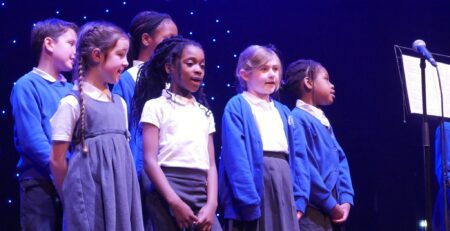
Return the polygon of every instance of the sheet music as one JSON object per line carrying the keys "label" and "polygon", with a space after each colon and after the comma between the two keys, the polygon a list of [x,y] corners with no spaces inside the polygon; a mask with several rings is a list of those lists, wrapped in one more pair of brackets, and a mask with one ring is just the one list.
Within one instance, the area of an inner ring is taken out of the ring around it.
{"label": "sheet music", "polygon": [[[420,63],[420,58],[406,55],[402,55],[407,95],[409,102],[409,107],[412,114],[423,114],[422,101],[422,89]],[[440,117],[441,113],[440,104],[441,104],[438,77],[436,69],[427,62],[425,71],[427,100],[427,115]],[[439,71],[440,71],[443,94],[444,106],[444,115],[446,118],[450,118],[450,65],[448,64],[438,62]]]}

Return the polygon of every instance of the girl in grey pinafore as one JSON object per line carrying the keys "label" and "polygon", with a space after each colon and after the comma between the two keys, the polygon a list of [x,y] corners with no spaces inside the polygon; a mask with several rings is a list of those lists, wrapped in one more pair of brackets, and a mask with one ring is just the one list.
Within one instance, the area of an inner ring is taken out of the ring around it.
{"label": "girl in grey pinafore", "polygon": [[[127,140],[128,134],[123,106],[119,96],[113,95],[113,102],[103,102],[84,96],[86,109],[85,113],[85,141],[88,148],[88,154],[82,153],[80,144],[81,130],[80,119],[77,123],[72,143],[73,152],[69,160],[68,172],[62,187],[64,207],[64,226],[68,230],[143,230],[140,194],[133,158]],[[74,96],[79,99],[79,92],[74,92]]]}

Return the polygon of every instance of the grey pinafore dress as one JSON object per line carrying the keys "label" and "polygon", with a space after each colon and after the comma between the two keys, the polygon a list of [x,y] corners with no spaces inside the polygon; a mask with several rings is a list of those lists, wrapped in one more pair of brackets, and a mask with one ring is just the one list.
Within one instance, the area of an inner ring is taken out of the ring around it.
{"label": "grey pinafore dress", "polygon": [[[81,119],[77,122],[72,143],[72,153],[69,160],[68,171],[63,184],[64,229],[69,230],[143,230],[143,222],[139,186],[133,159],[127,139],[128,134],[123,106],[119,96],[113,95],[113,102],[101,102],[86,96],[84,98],[86,107],[85,122],[85,141],[89,150],[86,155],[81,152],[80,138],[81,134]],[[75,92],[71,94],[79,99],[79,93]]]}

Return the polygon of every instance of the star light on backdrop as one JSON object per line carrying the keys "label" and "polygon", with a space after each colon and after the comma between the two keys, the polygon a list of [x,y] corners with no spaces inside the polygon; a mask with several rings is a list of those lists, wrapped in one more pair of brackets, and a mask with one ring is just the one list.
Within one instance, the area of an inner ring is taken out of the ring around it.
{"label": "star light on backdrop", "polygon": [[[21,20],[29,22],[30,27],[16,27],[12,30],[3,31],[9,40],[0,40],[4,53],[13,55],[7,58],[14,60],[29,54],[29,36],[31,28],[35,26],[38,21],[53,17],[75,22],[80,26],[91,20],[104,20],[113,22],[126,30],[132,17],[141,10],[153,10],[170,14],[178,26],[181,35],[195,40],[202,44],[206,54],[206,69],[205,80],[202,86],[205,90],[217,121],[220,121],[221,111],[228,99],[236,93],[232,83],[234,79],[233,71],[237,56],[236,51],[230,51],[233,47],[232,41],[233,37],[230,26],[225,23],[227,19],[214,15],[204,14],[206,8],[202,6],[195,10],[191,9],[183,10],[179,9],[172,11],[160,6],[174,6],[175,2],[162,1],[154,6],[133,1],[123,1],[118,4],[111,2],[107,4],[94,4],[80,11],[75,11],[72,4],[62,2],[55,5],[50,4],[53,8],[39,14],[27,15]],[[19,174],[14,169],[18,156],[12,143],[12,117],[8,97],[3,97],[0,106],[0,116],[2,124],[8,124],[9,129],[7,133],[7,145],[2,145],[0,151],[9,161],[10,177],[4,181],[12,183],[0,196],[0,200],[9,208],[18,211],[18,202],[19,197],[17,181]],[[8,96],[17,79],[34,67],[33,62],[30,60],[22,65],[15,75],[7,74],[3,80],[12,83],[2,89],[6,96]],[[0,11],[15,14],[22,10],[18,3],[3,1],[0,4]],[[122,16],[123,12],[127,12],[127,17]],[[65,76],[70,77],[70,72]],[[205,0],[202,4],[208,4]],[[13,50],[18,48],[22,50]],[[218,56],[218,58],[211,57]]]}

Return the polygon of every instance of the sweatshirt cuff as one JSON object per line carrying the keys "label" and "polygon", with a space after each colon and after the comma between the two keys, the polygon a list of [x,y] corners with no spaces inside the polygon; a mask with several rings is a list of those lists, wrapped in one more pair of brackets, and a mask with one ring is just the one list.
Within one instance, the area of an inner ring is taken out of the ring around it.
{"label": "sweatshirt cuff", "polygon": [[295,199],[295,202],[296,210],[301,212],[304,213],[305,213],[307,203],[307,199],[303,197],[299,197]]}
{"label": "sweatshirt cuff", "polygon": [[353,195],[345,193],[339,195],[339,200],[340,204],[348,203],[353,206],[354,204],[353,199]]}
{"label": "sweatshirt cuff", "polygon": [[239,207],[239,211],[241,219],[241,220],[248,221],[255,220],[261,217],[261,208],[260,204],[256,204],[258,205],[248,205]]}
{"label": "sweatshirt cuff", "polygon": [[322,206],[325,211],[329,214],[330,214],[331,210],[336,206],[337,202],[334,197],[330,195],[329,197],[322,202]]}

